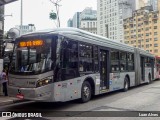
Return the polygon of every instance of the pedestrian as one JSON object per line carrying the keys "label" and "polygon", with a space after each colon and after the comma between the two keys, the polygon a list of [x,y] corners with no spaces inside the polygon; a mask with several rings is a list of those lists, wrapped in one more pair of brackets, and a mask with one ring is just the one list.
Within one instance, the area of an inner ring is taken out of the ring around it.
{"label": "pedestrian", "polygon": [[7,75],[5,70],[4,68],[1,74],[1,82],[3,86],[3,92],[5,96],[8,96],[7,89]]}

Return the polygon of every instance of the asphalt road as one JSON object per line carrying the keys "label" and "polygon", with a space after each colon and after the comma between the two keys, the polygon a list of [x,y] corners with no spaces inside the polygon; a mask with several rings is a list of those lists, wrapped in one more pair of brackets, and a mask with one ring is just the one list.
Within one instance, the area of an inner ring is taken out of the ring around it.
{"label": "asphalt road", "polygon": [[[17,103],[9,105],[2,106],[0,107],[0,111],[15,112],[23,113],[30,112],[42,113],[43,120],[44,119],[53,119],[58,120],[67,119],[77,119],[77,120],[82,119],[91,120],[96,119],[94,120],[101,119],[105,119],[122,120],[120,119],[129,120],[127,119],[135,120],[140,119],[156,120],[160,119],[160,81],[154,81],[154,82],[148,85],[145,84],[137,87],[132,88],[127,92],[118,91],[107,94],[96,96],[90,101],[87,103],[82,104],[77,101],[73,101],[62,103],[48,103],[38,102],[28,101],[30,102]],[[15,115],[15,118],[11,118],[11,120],[13,119],[18,120],[18,119]],[[152,117],[148,117],[149,112]],[[40,117],[36,119],[40,120]],[[148,116],[143,117],[145,115],[146,115]],[[135,116],[139,116],[138,118]],[[4,119],[6,118],[2,118],[2,120]],[[57,116],[55,117],[52,116]],[[104,116],[102,117],[99,116]]]}

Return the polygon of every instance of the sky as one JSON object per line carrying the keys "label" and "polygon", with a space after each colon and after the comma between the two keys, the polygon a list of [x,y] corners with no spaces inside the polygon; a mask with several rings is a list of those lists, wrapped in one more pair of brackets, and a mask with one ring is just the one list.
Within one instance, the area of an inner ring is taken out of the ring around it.
{"label": "sky", "polygon": [[[23,0],[23,25],[34,24],[36,28],[36,30],[41,30],[46,29],[55,28],[56,26],[55,22],[49,18],[49,14],[53,9],[54,11],[56,10],[54,5],[49,1],[51,0]],[[92,7],[95,11],[97,8],[97,0],[62,0],[58,3],[62,6],[59,7],[59,12],[61,27],[67,27],[67,22],[69,18],[72,18],[75,12],[79,12],[83,11],[86,7]],[[5,5],[5,8],[4,27],[5,25],[4,30],[7,31],[11,28],[15,27],[15,25],[20,25],[20,19],[21,9],[20,4],[21,6],[21,0],[18,0],[18,1]],[[11,15],[12,13],[12,17],[7,15]]]}

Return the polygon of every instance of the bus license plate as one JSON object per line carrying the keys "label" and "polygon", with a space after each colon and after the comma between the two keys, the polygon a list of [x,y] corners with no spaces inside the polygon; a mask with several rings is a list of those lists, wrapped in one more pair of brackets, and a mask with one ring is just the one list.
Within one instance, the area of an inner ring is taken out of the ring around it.
{"label": "bus license plate", "polygon": [[23,99],[24,97],[25,96],[21,94],[17,94],[16,97],[20,99]]}

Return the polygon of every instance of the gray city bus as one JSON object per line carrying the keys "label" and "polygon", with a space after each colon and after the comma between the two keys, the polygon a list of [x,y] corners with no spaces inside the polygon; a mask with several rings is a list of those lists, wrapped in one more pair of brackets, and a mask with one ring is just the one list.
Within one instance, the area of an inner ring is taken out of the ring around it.
{"label": "gray city bus", "polygon": [[15,40],[14,55],[13,54],[14,59],[11,63],[9,71],[9,75],[8,92],[9,96],[16,97],[23,99],[38,101],[45,101],[49,102],[60,101],[62,102],[76,99],[80,99],[82,102],[86,102],[90,100],[92,96],[101,94],[121,89],[127,91],[130,87],[139,85],[145,83],[150,83],[154,78],[155,73],[154,68],[155,56],[143,50],[112,40],[81,30],[74,28],[59,28],[57,29],[35,32],[23,35]]}

